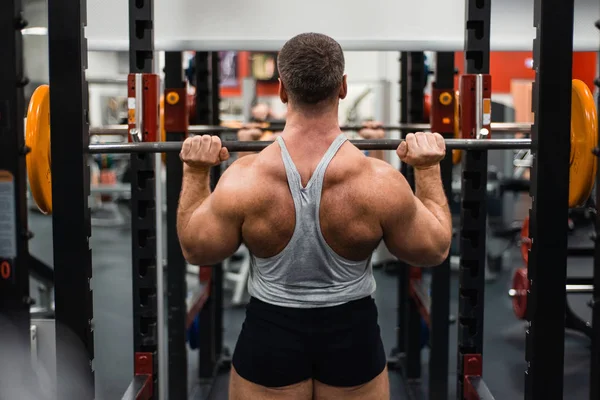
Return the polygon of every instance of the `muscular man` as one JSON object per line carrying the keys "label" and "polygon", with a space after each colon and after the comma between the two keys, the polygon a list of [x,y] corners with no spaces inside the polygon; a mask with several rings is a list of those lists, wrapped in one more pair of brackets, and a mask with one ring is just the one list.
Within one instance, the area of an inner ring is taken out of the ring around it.
{"label": "muscular man", "polygon": [[346,139],[338,124],[338,104],[347,91],[343,52],[339,44],[325,35],[310,33],[291,38],[279,53],[280,98],[288,107],[286,126],[280,137],[262,152],[241,158],[229,167],[211,194],[209,183],[209,168],[227,159],[230,154],[217,137],[198,136],[185,140],[181,153],[184,164],[183,185],[178,212],[178,233],[184,256],[190,263],[204,265],[216,263],[233,254],[243,241],[251,253],[251,270],[248,287],[251,298],[233,357],[230,385],[230,400],[276,399],[389,399],[389,387],[385,356],[377,320],[378,314],[372,296],[376,287],[370,262],[372,252],[382,240],[396,257],[416,266],[437,266],[447,257],[451,240],[451,218],[441,182],[439,162],[445,155],[445,143],[440,135],[429,133],[410,134],[397,150],[398,157],[416,168],[416,197],[400,173],[385,162],[366,156]]}

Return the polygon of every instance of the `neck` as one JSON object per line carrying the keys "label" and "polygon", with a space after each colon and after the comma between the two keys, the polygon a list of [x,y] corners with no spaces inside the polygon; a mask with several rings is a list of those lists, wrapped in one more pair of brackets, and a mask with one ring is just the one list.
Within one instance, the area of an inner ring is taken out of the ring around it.
{"label": "neck", "polygon": [[316,113],[298,110],[288,109],[286,120],[285,132],[290,136],[300,135],[305,138],[311,137],[325,139],[331,136],[336,136],[340,133],[338,115],[338,106]]}

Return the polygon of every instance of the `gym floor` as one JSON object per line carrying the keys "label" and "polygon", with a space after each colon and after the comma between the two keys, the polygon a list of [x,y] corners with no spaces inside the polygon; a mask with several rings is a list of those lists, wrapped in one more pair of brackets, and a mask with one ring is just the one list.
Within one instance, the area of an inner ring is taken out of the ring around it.
{"label": "gym floor", "polygon": [[[96,399],[105,400],[120,398],[127,387],[133,370],[131,348],[132,342],[131,250],[129,224],[121,228],[94,227],[91,240],[93,263],[94,316],[95,336],[95,363]],[[518,251],[515,247],[511,252],[511,263],[497,279],[486,286],[485,305],[484,378],[492,393],[497,399],[516,399],[523,398],[525,362],[525,322],[519,321],[514,317],[507,291],[511,286],[512,269],[523,265]],[[564,399],[582,399],[588,397],[589,369],[589,340],[581,334],[567,331],[565,346],[565,360]],[[377,280],[376,301],[379,309],[380,325],[387,354],[395,346],[395,334],[397,286],[395,276],[378,269],[374,272]],[[30,211],[30,229],[36,234],[30,243],[30,252],[52,266],[52,225],[51,218]],[[232,353],[245,315],[243,308],[227,308],[224,313],[224,344]],[[456,362],[456,323],[450,327],[450,342],[449,376],[450,388],[449,399],[455,398]],[[196,351],[189,351],[189,387],[190,399],[203,399],[203,390],[199,387],[196,376],[198,355]],[[569,302],[575,312],[585,320],[591,319],[591,312],[586,304],[591,296],[574,295],[569,297]],[[591,259],[569,259],[569,276],[591,276]],[[209,398],[214,399],[227,399],[228,374],[222,374],[215,382]],[[390,372],[392,399],[405,398],[402,382],[395,372]],[[570,246],[591,246],[588,232],[582,230],[575,233],[570,240]],[[452,274],[451,314],[456,315],[458,282],[457,275]],[[423,375],[426,380],[427,366],[427,351],[423,351]],[[552,266],[547,266],[548,273],[552,273]]]}

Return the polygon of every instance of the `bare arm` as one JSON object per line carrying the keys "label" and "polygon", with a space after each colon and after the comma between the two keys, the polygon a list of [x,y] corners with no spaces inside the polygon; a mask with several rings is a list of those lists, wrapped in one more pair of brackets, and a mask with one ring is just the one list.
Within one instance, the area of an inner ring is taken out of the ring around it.
{"label": "bare arm", "polygon": [[[209,265],[221,261],[234,253],[241,243],[241,228],[243,221],[243,215],[239,202],[241,189],[238,184],[238,176],[242,172],[238,163],[234,163],[223,175],[213,193],[210,192],[210,186],[209,167],[192,167],[184,165],[182,188],[177,214],[177,229],[181,247],[185,258],[189,262],[196,265]],[[220,140],[218,146],[220,150]]]}
{"label": "bare arm", "polygon": [[390,168],[393,172],[388,175],[389,182],[386,196],[389,196],[390,202],[382,220],[383,236],[386,245],[392,254],[413,266],[424,267],[436,266],[443,262],[448,256],[452,235],[452,224],[450,212],[441,181],[439,165],[427,170],[415,171],[416,194],[415,196],[402,174]]}
{"label": "bare arm", "polygon": [[414,166],[416,192],[414,196],[403,175],[391,168],[387,171],[387,180],[392,201],[397,200],[383,212],[385,217],[382,221],[385,242],[391,252],[399,258],[415,266],[434,266],[440,264],[448,255],[452,237],[452,224],[450,211],[442,185],[439,162],[445,156],[445,142],[441,134],[417,132],[416,134],[409,134],[396,151],[402,161]]}

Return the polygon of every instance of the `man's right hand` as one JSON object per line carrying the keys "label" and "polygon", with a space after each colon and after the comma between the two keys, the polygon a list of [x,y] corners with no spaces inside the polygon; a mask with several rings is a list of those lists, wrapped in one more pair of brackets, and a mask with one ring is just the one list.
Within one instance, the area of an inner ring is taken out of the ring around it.
{"label": "man's right hand", "polygon": [[436,165],[444,158],[446,150],[445,141],[443,137],[437,133],[430,133],[419,132],[413,133],[407,135],[405,140],[401,144],[396,151],[402,162],[406,163],[412,166],[416,169],[426,169]]}

